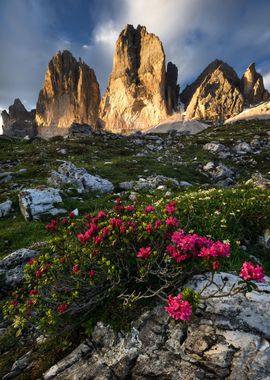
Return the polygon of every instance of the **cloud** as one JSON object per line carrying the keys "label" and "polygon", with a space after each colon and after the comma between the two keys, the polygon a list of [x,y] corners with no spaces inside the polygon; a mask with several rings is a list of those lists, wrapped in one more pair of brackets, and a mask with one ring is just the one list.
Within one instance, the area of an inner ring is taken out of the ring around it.
{"label": "cloud", "polygon": [[264,84],[270,88],[269,78],[270,68],[270,39],[269,24],[270,4],[269,0],[165,0],[90,0],[65,0],[65,4],[60,0],[0,0],[0,49],[1,53],[0,68],[0,104],[5,108],[13,102],[14,98],[20,97],[28,109],[34,107],[43,81],[47,63],[57,50],[70,49],[76,58],[80,57],[94,69],[103,92],[107,84],[112,65],[114,46],[119,33],[127,23],[145,25],[148,31],[157,34],[163,43],[167,59],[172,61],[179,67],[179,80],[182,89],[188,83],[195,79],[208,63],[216,58],[222,59],[234,67],[240,76],[251,62],[256,61],[264,75]]}
{"label": "cloud", "polygon": [[270,71],[268,72],[263,75],[264,83],[265,87],[270,91]]}

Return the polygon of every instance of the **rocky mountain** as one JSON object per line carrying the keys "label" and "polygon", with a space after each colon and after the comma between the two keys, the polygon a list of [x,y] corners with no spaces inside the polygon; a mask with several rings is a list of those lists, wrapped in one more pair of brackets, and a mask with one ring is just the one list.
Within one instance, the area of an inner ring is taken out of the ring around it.
{"label": "rocky mountain", "polygon": [[211,63],[207,67],[192,85],[187,87],[182,94],[182,99],[186,106],[186,113],[187,119],[197,119],[208,120],[212,122],[222,122],[228,118],[237,114],[243,110],[244,102],[244,98],[239,87],[240,81],[235,71],[228,65],[222,61],[216,60]]}
{"label": "rocky mountain", "polygon": [[252,63],[247,69],[243,75],[241,79],[240,87],[243,94],[248,105],[254,105],[266,100],[270,99],[270,93],[265,89],[262,75],[257,72],[255,67],[255,63]]}
{"label": "rocky mountain", "polygon": [[264,87],[262,75],[257,72],[254,63],[250,65],[240,80],[238,76],[231,66],[218,59],[210,63],[206,68],[192,84],[187,86],[181,94],[181,101],[185,104],[186,110],[186,115],[187,119],[197,119],[208,120],[212,122],[222,122],[230,118],[235,116],[243,111],[244,106],[250,106],[268,100],[270,96],[268,91]]}
{"label": "rocky mountain", "polygon": [[3,122],[3,133],[8,136],[13,137],[20,138],[24,138],[25,136],[34,137],[36,133],[36,126],[34,121],[35,119],[35,110],[28,112],[20,100],[21,99],[15,99],[14,103],[9,108],[9,113],[5,109],[1,114]]}
{"label": "rocky mountain", "polygon": [[45,76],[43,87],[39,94],[36,110],[36,122],[39,127],[39,134],[43,136],[47,127],[52,135],[57,134],[65,134],[72,123],[87,124],[96,127],[98,116],[98,111],[100,100],[100,92],[98,83],[93,69],[79,59],[78,62],[68,50],[56,54],[49,63]]}
{"label": "rocky mountain", "polygon": [[116,45],[112,71],[106,91],[102,99],[100,110],[100,116],[106,130],[110,130],[114,132],[129,133],[137,130],[144,131],[157,124],[167,117],[169,113],[177,107],[177,68],[172,63],[168,64],[168,71],[166,75],[165,66],[165,56],[162,44],[159,38],[153,34],[147,32],[145,27],[139,25],[136,29],[131,25],[127,25],[118,38]]}

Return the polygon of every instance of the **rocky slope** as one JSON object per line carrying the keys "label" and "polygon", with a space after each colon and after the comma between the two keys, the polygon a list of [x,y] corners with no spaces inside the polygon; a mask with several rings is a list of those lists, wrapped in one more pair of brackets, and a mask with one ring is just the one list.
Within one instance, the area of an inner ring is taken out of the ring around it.
{"label": "rocky slope", "polygon": [[36,122],[39,127],[38,130],[41,136],[49,132],[50,135],[61,134],[65,134],[73,122],[81,124],[87,124],[96,127],[98,115],[98,110],[100,99],[100,94],[99,85],[96,78],[94,70],[80,60],[76,60],[68,50],[56,54],[49,63],[45,76],[43,87],[39,94],[36,110]]}
{"label": "rocky slope", "polygon": [[187,107],[186,112],[187,119],[197,119],[208,120],[214,122],[222,122],[228,118],[237,114],[243,110],[244,98],[239,89],[239,79],[235,71],[227,64],[219,60],[216,60],[209,65],[192,85],[185,89],[182,95],[182,99],[185,103]]}
{"label": "rocky slope", "polygon": [[[162,44],[158,37],[153,34],[147,32],[145,27],[139,25],[136,29],[131,25],[127,25],[120,35],[116,43],[113,67],[108,86],[102,100],[100,108],[100,117],[103,121],[106,130],[117,132],[126,133],[133,132],[137,130],[144,131],[157,124],[167,117],[169,111],[176,108],[177,88],[177,70],[176,66],[170,63],[168,66],[167,76],[165,70],[165,56]],[[166,104],[167,98],[168,109]]]}
{"label": "rocky slope", "polygon": [[270,102],[268,101],[269,102],[264,102],[256,106],[245,109],[245,110],[237,115],[226,120],[225,124],[233,123],[237,121],[244,120],[263,120],[270,119]]}
{"label": "rocky slope", "polygon": [[3,122],[3,133],[8,136],[12,137],[23,138],[26,136],[33,137],[36,133],[36,128],[34,120],[35,118],[35,110],[28,112],[25,108],[20,99],[15,99],[14,104],[9,107],[9,112],[4,110],[1,114]]}
{"label": "rocky slope", "polygon": [[255,63],[252,63],[247,69],[243,75],[241,79],[240,87],[243,95],[248,105],[252,105],[257,104],[263,101],[267,101],[270,97],[269,92],[265,89],[262,75],[257,72],[255,67]]}

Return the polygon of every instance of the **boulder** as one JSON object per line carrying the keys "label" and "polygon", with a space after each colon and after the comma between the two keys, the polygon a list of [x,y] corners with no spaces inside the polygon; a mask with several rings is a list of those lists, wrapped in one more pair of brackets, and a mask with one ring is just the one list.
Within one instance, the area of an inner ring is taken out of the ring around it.
{"label": "boulder", "polygon": [[[113,62],[113,66],[108,85],[100,105],[100,116],[106,129],[118,133],[123,133],[128,134],[137,131],[145,131],[150,128],[159,123],[168,116],[165,93],[166,81],[165,56],[162,44],[158,37],[153,34],[147,32],[145,27],[139,25],[136,29],[131,25],[127,25],[120,35],[116,43],[115,53]],[[168,108],[172,108],[176,97],[176,67],[170,65],[167,79],[168,87],[167,95],[170,104]]]}
{"label": "boulder", "polygon": [[68,134],[70,126],[74,123],[85,124],[97,127],[98,111],[100,100],[100,94],[99,85],[96,78],[94,70],[81,60],[77,61],[68,50],[56,54],[49,63],[45,76],[43,87],[39,94],[36,109],[36,122],[38,126],[38,132],[41,137],[51,137],[55,135],[59,135]]}
{"label": "boulder", "polygon": [[252,63],[247,69],[243,75],[241,79],[240,87],[244,97],[247,105],[253,105],[269,100],[270,96],[269,92],[265,89],[262,75],[256,71],[255,63]]}
{"label": "boulder", "polygon": [[252,177],[252,178],[247,181],[246,180],[246,185],[251,185],[255,187],[257,187],[263,189],[270,189],[270,180],[264,177],[263,176],[261,173],[255,173]]}
{"label": "boulder", "polygon": [[10,254],[0,261],[0,273],[3,277],[3,282],[5,287],[10,288],[14,288],[14,287],[22,284],[24,273],[24,266],[29,260],[34,258],[40,254],[37,251],[24,248],[22,248]]}
{"label": "boulder", "polygon": [[4,217],[9,214],[12,208],[12,201],[8,200],[0,204],[0,218]]}
{"label": "boulder", "polygon": [[207,164],[203,166],[203,170],[209,174],[212,178],[215,183],[220,186],[225,186],[225,187],[233,184],[233,178],[235,177],[235,173],[232,169],[227,167],[226,165],[222,163],[216,164],[213,162],[208,162]]}
{"label": "boulder", "polygon": [[188,187],[192,186],[192,184],[188,182],[184,181],[179,181],[174,178],[171,178],[159,175],[156,176],[152,175],[153,176],[149,176],[146,178],[142,178],[142,177],[137,181],[123,182],[119,184],[119,187],[123,190],[136,190],[134,191],[143,190],[153,190],[159,188],[159,187],[165,190],[169,187],[178,188],[184,187]]}
{"label": "boulder", "polygon": [[225,145],[218,143],[208,143],[203,146],[204,151],[205,150],[207,150],[211,152],[212,153],[219,153],[225,150],[226,150],[226,149]]}
{"label": "boulder", "polygon": [[238,154],[243,154],[252,153],[252,149],[250,145],[251,144],[249,144],[245,142],[242,142],[238,144],[233,147],[233,150]]}
{"label": "boulder", "polygon": [[75,187],[79,193],[90,191],[95,191],[103,193],[108,193],[112,192],[114,188],[113,184],[109,181],[98,176],[94,176],[88,173],[86,169],[82,168],[78,168],[70,162],[65,162],[59,166],[58,171],[52,171],[50,176],[48,180],[49,184],[57,187],[61,187],[65,185],[71,185]]}
{"label": "boulder", "polygon": [[69,129],[69,135],[72,137],[88,137],[92,135],[93,130],[89,125],[85,124],[72,123],[72,124]]}
{"label": "boulder", "polygon": [[239,113],[243,110],[244,102],[244,98],[240,90],[240,81],[235,71],[228,65],[222,61],[218,60],[215,60],[207,66],[207,67],[192,85],[186,87],[186,89],[181,94],[180,99],[185,103],[187,119],[192,119],[205,120],[217,123],[221,123],[225,120]]}
{"label": "boulder", "polygon": [[54,188],[44,186],[39,188],[33,189],[23,189],[19,194],[19,204],[21,212],[24,217],[27,221],[38,219],[41,215],[46,214],[56,215],[60,213],[65,213],[66,210],[56,208],[54,204],[62,203],[62,199],[59,193],[59,190]]}
{"label": "boulder", "polygon": [[[227,273],[215,274],[215,283],[225,287],[221,291],[214,285],[204,291],[205,297],[216,291],[219,298],[208,299],[201,303],[193,320],[187,324],[177,323],[169,318],[163,306],[158,306],[151,311],[146,312],[134,321],[129,332],[125,333],[116,333],[109,327],[100,322],[95,326],[92,337],[83,343],[66,358],[56,364],[43,375],[45,380],[99,379],[105,380],[128,379],[153,379],[188,380],[213,379],[244,380],[248,379],[265,380],[270,378],[269,362],[270,358],[270,311],[269,307],[270,297],[270,281],[268,277],[265,284],[260,284],[257,292],[227,296],[226,293],[232,285],[241,279],[237,276]],[[202,289],[209,281],[210,275],[195,276],[188,285],[197,290]]]}
{"label": "boulder", "polygon": [[28,112],[25,108],[20,99],[15,99],[14,103],[9,108],[9,112],[4,110],[1,114],[3,122],[2,130],[3,128],[3,134],[10,137],[20,138],[24,139],[27,135],[30,139],[36,135],[35,112],[35,110]]}

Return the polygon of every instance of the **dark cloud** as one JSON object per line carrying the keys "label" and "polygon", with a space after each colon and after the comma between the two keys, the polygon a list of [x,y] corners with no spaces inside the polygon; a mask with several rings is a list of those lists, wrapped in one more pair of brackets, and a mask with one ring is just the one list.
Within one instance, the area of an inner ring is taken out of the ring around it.
{"label": "dark cloud", "polygon": [[57,50],[70,49],[76,57],[82,57],[96,72],[102,91],[104,91],[112,65],[112,60],[115,41],[122,28],[128,23],[145,25],[148,30],[158,35],[162,40],[168,60],[172,60],[179,68],[181,87],[193,80],[210,61],[219,57],[234,67],[240,76],[251,62],[257,62],[257,66],[265,76],[265,83],[270,89],[270,34],[269,25],[270,1],[264,0],[148,0],[1,0],[0,5],[0,108],[5,108],[12,103],[15,97],[20,97],[29,109],[34,107],[41,86],[48,61]]}

